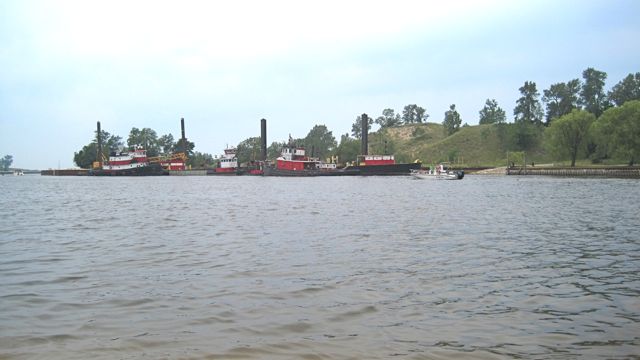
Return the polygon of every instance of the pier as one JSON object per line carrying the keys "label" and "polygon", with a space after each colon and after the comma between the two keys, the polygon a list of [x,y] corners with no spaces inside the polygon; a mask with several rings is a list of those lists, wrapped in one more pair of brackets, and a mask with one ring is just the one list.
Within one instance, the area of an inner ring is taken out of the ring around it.
{"label": "pier", "polygon": [[89,172],[89,170],[85,169],[47,169],[49,170],[44,170],[40,171],[40,175],[45,176],[87,176]]}
{"label": "pier", "polygon": [[526,175],[549,176],[572,177],[607,177],[630,178],[640,178],[640,167],[599,167],[587,168],[565,167],[539,167],[535,166],[531,167],[527,166],[528,167],[512,167],[506,168],[506,175]]}

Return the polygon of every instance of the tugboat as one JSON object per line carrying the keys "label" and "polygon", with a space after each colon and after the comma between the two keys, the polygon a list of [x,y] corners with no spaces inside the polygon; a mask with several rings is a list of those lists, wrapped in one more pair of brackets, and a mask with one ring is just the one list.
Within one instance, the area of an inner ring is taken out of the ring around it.
{"label": "tugboat", "polygon": [[232,147],[228,147],[228,148],[224,150],[224,154],[220,156],[218,166],[214,169],[207,169],[207,175],[239,175],[241,172],[238,163],[236,153],[236,148]]}
{"label": "tugboat", "polygon": [[359,170],[354,170],[338,169],[336,163],[325,163],[316,158],[306,156],[306,152],[304,147],[295,145],[290,137],[289,143],[282,148],[281,152],[281,156],[276,159],[276,163],[263,167],[263,175],[268,176],[337,176],[360,175]]}
{"label": "tugboat", "polygon": [[132,151],[126,152],[114,152],[110,154],[108,161],[94,162],[94,169],[89,171],[89,175],[94,176],[147,176],[168,175],[168,171],[159,163],[155,162],[150,162],[145,150],[140,146]]}

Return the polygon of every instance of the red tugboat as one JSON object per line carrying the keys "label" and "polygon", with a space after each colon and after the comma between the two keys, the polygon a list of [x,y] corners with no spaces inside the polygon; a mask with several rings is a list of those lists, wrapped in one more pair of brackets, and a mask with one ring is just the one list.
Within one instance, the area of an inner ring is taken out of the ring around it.
{"label": "red tugboat", "polygon": [[240,174],[240,170],[238,166],[238,163],[236,155],[236,148],[230,147],[224,150],[224,154],[220,156],[218,166],[214,169],[207,169],[207,175],[235,175]]}
{"label": "red tugboat", "polygon": [[289,143],[282,148],[281,152],[281,156],[276,159],[276,165],[266,166],[262,169],[265,176],[337,176],[358,175],[361,173],[357,170],[352,170],[338,169],[336,163],[325,163],[316,158],[307,157],[304,147],[300,146],[296,146],[290,137]]}

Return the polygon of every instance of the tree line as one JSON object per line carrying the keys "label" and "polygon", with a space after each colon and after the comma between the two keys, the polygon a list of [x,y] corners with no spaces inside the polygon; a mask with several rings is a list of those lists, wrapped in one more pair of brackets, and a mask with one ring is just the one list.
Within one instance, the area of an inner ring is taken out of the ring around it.
{"label": "tree line", "polygon": [[[519,90],[521,97],[517,99],[513,112],[513,123],[507,123],[506,112],[500,107],[495,99],[486,99],[485,104],[479,111],[479,124],[497,124],[500,141],[506,150],[527,150],[543,142],[546,148],[558,158],[569,157],[573,167],[578,155],[590,156],[595,163],[614,156],[624,157],[631,166],[638,157],[638,146],[634,140],[640,138],[640,118],[637,114],[636,105],[633,101],[640,100],[640,72],[629,74],[615,85],[607,92],[604,88],[607,73],[592,68],[588,68],[582,72],[582,79],[578,78],[552,84],[548,89],[544,89],[541,98],[535,82],[526,80]],[[413,104],[405,106],[401,114],[390,108],[384,109],[381,115],[374,120],[369,118],[368,127],[377,124],[382,128],[425,122],[430,116],[423,107]],[[442,125],[447,136],[455,134],[464,125],[454,103],[444,114]],[[361,135],[361,119],[359,115],[352,126],[352,136],[358,140]],[[562,120],[557,125],[553,125],[558,120]]]}
{"label": "tree line", "polygon": [[[488,98],[478,113],[480,125],[491,124],[496,126],[498,137],[503,149],[510,151],[525,151],[543,142],[550,153],[560,159],[570,157],[573,166],[578,156],[584,155],[596,162],[613,157],[624,157],[630,164],[634,164],[640,152],[640,119],[638,107],[640,102],[640,73],[630,74],[606,92],[604,86],[607,73],[591,68],[582,71],[582,80],[577,78],[553,84],[540,95],[535,82],[526,80],[519,90],[521,97],[517,99],[513,112],[513,122],[509,123],[505,112],[495,99]],[[360,152],[360,144],[362,120],[359,114],[352,125],[350,133],[341,134],[339,143],[326,125],[315,125],[305,137],[290,140],[305,147],[309,155],[323,159],[337,156],[340,162],[353,161]],[[170,134],[160,136],[153,130],[132,128],[126,141],[129,148],[141,146],[147,149],[149,156],[168,154],[175,151],[186,151],[189,157],[189,164],[196,167],[213,166],[216,159],[209,154],[194,151],[195,144],[188,142],[185,147]],[[393,109],[386,107],[378,117],[368,117],[368,132],[375,123],[381,128],[390,128],[410,124],[426,123],[430,116],[424,107],[414,104],[407,104],[399,114]],[[238,161],[244,163],[258,159],[261,152],[260,137],[250,137],[236,145]],[[447,136],[453,135],[464,126],[455,104],[451,104],[443,116],[442,125]],[[97,156],[97,145],[95,140],[74,155],[74,161],[79,167],[88,168]],[[370,139],[370,151],[374,153],[394,153],[395,145],[391,140],[383,139],[381,134],[371,134]],[[102,137],[105,148],[112,152],[122,149],[124,144],[122,138],[102,130]],[[285,141],[274,141],[267,148],[267,158],[276,159]]]}
{"label": "tree line", "polygon": [[582,71],[582,80],[576,79],[553,84],[543,91],[542,101],[540,101],[535,82],[526,82],[519,90],[521,94],[514,109],[514,121],[513,138],[515,143],[521,150],[525,150],[534,143],[542,141],[547,150],[557,159],[569,158],[574,167],[579,156],[589,158],[595,163],[614,157],[626,160],[630,166],[634,164],[640,153],[640,136],[640,81],[640,73],[629,74],[606,93],[604,87],[607,76],[605,72],[590,68]]}

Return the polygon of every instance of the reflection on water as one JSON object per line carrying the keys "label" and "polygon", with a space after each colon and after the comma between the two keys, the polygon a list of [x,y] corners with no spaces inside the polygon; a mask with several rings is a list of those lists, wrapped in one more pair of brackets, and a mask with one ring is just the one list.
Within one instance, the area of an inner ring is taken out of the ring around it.
{"label": "reflection on water", "polygon": [[427,182],[403,177],[343,178],[177,177],[126,179],[27,177],[0,177],[0,357],[9,359],[164,358],[298,358],[369,359],[394,357],[411,359],[491,358],[631,358],[640,353],[640,193],[637,180],[494,177],[469,177],[457,182]]}

